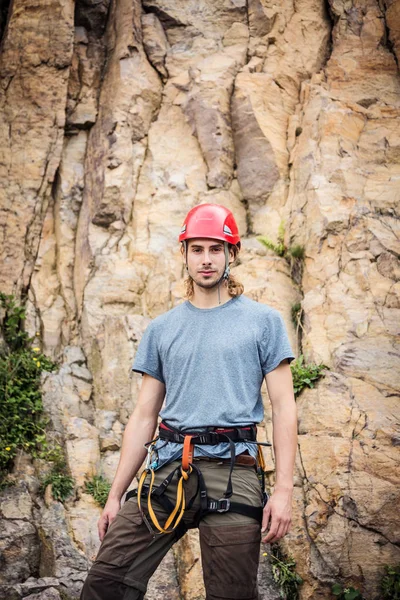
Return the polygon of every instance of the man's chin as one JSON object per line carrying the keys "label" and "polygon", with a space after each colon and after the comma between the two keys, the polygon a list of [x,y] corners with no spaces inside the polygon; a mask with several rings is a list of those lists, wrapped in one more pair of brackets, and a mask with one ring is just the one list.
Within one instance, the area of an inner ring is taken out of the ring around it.
{"label": "man's chin", "polygon": [[205,289],[210,289],[217,286],[219,281],[218,278],[217,280],[211,281],[202,281],[194,280],[194,283],[198,286]]}

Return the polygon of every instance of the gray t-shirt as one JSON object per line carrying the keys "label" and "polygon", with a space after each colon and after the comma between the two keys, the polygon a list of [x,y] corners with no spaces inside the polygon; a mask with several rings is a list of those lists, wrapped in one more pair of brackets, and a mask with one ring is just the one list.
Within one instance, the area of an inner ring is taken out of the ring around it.
{"label": "gray t-shirt", "polygon": [[[146,373],[164,383],[166,387],[165,402],[160,414],[163,420],[175,428],[190,431],[197,431],[210,426],[227,427],[253,424],[262,421],[264,413],[261,392],[261,386],[265,375],[277,367],[283,359],[293,360],[293,354],[282,317],[278,311],[267,305],[255,302],[244,296],[238,296],[217,307],[210,309],[199,309],[187,301],[153,320],[147,328],[139,345],[132,370],[141,373]],[[158,467],[181,456],[182,446],[171,442],[166,443],[159,440],[157,444],[158,454]],[[203,455],[226,458],[230,456],[228,443],[222,443],[215,446],[195,446],[195,456]],[[255,457],[256,445],[240,443],[235,445],[236,455],[247,450]]]}

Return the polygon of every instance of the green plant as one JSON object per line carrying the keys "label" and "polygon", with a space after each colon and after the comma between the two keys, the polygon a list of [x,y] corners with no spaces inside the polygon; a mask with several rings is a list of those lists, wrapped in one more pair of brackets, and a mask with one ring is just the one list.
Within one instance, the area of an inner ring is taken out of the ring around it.
{"label": "green plant", "polygon": [[97,502],[103,507],[105,506],[110,491],[111,485],[102,475],[94,475],[92,479],[85,482],[85,491],[92,495]]}
{"label": "green plant", "polygon": [[39,458],[43,459],[47,462],[53,463],[53,468],[56,468],[63,472],[66,468],[66,464],[65,459],[64,452],[61,446],[54,440],[49,441],[46,436],[46,440],[42,444],[42,448],[38,455]]}
{"label": "green plant", "polygon": [[0,305],[4,312],[1,327],[4,342],[0,347],[0,396],[2,400],[0,404],[0,482],[12,468],[14,458],[19,450],[24,450],[36,456],[46,451],[47,445],[45,430],[47,422],[44,414],[40,388],[40,380],[42,371],[53,371],[56,365],[44,355],[35,343],[36,337],[31,338],[23,329],[23,321],[25,317],[25,309],[17,305],[13,297],[0,292]]}
{"label": "green plant", "polygon": [[295,395],[298,395],[305,386],[312,388],[314,387],[314,383],[323,375],[322,370],[329,368],[322,363],[318,365],[314,363],[304,364],[304,357],[302,354],[290,364],[292,375]]}
{"label": "green plant", "polygon": [[50,483],[51,487],[51,492],[54,499],[63,502],[71,495],[74,489],[75,482],[74,479],[64,472],[55,467],[46,477],[42,480],[40,490],[43,495],[47,487]]}
{"label": "green plant", "polygon": [[341,584],[336,583],[332,587],[332,593],[340,600],[353,600],[357,599],[362,600],[363,597],[360,591],[352,587],[343,588]]}
{"label": "green plant", "polygon": [[4,478],[0,480],[0,493],[7,488],[8,488],[15,485],[15,481],[12,480],[7,478]]}
{"label": "green plant", "polygon": [[258,236],[256,239],[266,247],[274,252],[279,256],[283,257],[287,250],[287,248],[284,242],[284,225],[281,221],[278,231],[277,244],[276,244],[266,236]]}
{"label": "green plant", "polygon": [[75,482],[73,478],[68,474],[66,461],[62,447],[56,442],[52,441],[51,443],[47,443],[45,448],[40,454],[40,458],[52,463],[52,468],[50,472],[41,479],[40,492],[43,496],[47,486],[51,484],[51,492],[54,499],[63,502],[73,493]]}
{"label": "green plant", "polygon": [[386,574],[382,577],[381,585],[383,600],[400,600],[400,565],[394,566],[385,565],[385,570]]}
{"label": "green plant", "polygon": [[280,589],[280,596],[286,600],[297,600],[299,596],[299,587],[303,582],[303,580],[295,570],[296,564],[292,556],[285,557],[279,547],[274,543],[271,547],[272,552],[268,555],[268,553],[264,553],[264,556],[270,556],[272,572],[274,580],[278,585]]}
{"label": "green plant", "polygon": [[291,247],[287,247],[284,241],[284,237],[285,231],[283,222],[281,222],[278,231],[277,240],[276,244],[266,236],[258,236],[257,239],[259,242],[279,256],[283,257],[290,262],[290,258],[301,260],[304,258],[304,246],[296,245]]}
{"label": "green plant", "polygon": [[6,343],[12,351],[18,350],[26,347],[30,340],[29,335],[22,329],[22,323],[25,317],[25,309],[22,307],[17,305],[12,295],[7,295],[1,292],[0,293],[0,304],[3,309],[5,309],[5,317],[2,326],[2,330],[4,337]]}
{"label": "green plant", "polygon": [[298,259],[303,260],[305,255],[305,250],[304,246],[296,245],[295,246],[289,247],[287,251],[289,255],[290,255],[294,258]]}

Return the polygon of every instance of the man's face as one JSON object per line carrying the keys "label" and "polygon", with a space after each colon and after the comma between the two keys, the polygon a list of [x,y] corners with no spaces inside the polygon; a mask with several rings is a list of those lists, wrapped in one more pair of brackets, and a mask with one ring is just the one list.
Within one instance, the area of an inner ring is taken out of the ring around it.
{"label": "man's face", "polygon": [[[202,238],[188,240],[187,264],[189,274],[197,285],[204,288],[211,288],[217,284],[221,278],[225,269],[225,260],[224,243],[218,240],[207,239]],[[232,250],[230,254],[233,259]]]}

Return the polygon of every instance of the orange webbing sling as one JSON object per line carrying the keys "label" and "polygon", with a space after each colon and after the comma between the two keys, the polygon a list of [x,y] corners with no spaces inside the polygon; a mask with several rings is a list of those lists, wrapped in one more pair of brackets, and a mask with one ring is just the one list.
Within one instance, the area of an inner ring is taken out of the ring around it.
{"label": "orange webbing sling", "polygon": [[190,465],[193,461],[193,456],[194,446],[192,443],[192,435],[186,435],[184,441],[183,447],[182,462],[182,468],[186,473],[189,469]]}

